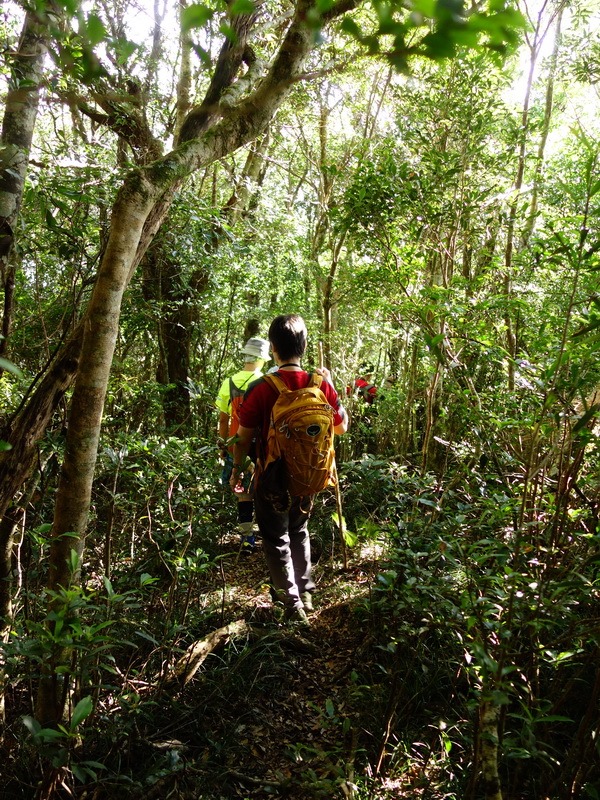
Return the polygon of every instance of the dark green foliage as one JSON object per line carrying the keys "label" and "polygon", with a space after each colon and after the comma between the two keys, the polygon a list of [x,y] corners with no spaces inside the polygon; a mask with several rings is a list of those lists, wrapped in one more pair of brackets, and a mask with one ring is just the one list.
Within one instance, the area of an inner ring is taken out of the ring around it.
{"label": "dark green foliage", "polygon": [[[524,28],[524,19],[518,11],[508,4],[498,3],[490,4],[489,8],[474,13],[469,11],[461,0],[441,0],[435,4],[425,2],[412,4],[410,15],[403,6],[392,3],[373,3],[373,24],[365,25],[360,17],[354,18],[346,17],[341,24],[342,30],[361,44],[371,55],[382,54],[394,68],[400,71],[409,71],[409,58],[420,55],[435,61],[455,56],[459,48],[476,48],[479,43],[493,51],[504,53],[517,44],[520,29]],[[423,36],[415,36],[416,31],[425,32]]]}
{"label": "dark green foliage", "polygon": [[[563,518],[559,536],[552,522],[556,502],[552,490],[542,498],[548,523],[515,528],[518,504],[482,475],[462,475],[462,480],[439,484],[368,459],[348,471],[365,488],[369,503],[347,491],[346,508],[361,536],[376,535],[386,546],[385,564],[374,586],[370,613],[376,616],[377,644],[383,649],[386,679],[379,689],[375,672],[360,680],[371,684],[373,699],[386,687],[382,706],[393,701],[393,736],[385,749],[391,770],[397,757],[405,758],[416,717],[420,731],[428,724],[449,736],[443,773],[456,776],[455,789],[461,797],[467,788],[463,754],[476,745],[476,708],[483,691],[491,688],[502,710],[500,739],[505,778],[516,793],[538,798],[560,792],[574,777],[572,760],[564,756],[592,723],[586,713],[588,694],[594,692],[598,635],[594,621],[599,612],[597,595],[586,591],[597,579],[597,533],[581,534],[580,524],[595,524],[594,516],[584,507],[575,527]],[[598,780],[597,768],[590,768],[588,780]]]}

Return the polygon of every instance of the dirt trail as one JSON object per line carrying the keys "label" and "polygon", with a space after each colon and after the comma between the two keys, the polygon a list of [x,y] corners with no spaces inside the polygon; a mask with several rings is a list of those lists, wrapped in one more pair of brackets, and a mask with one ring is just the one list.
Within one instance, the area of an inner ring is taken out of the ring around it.
{"label": "dirt trail", "polygon": [[208,661],[203,675],[188,686],[184,694],[185,706],[195,706],[198,714],[212,725],[210,746],[202,745],[199,753],[192,743],[194,762],[206,765],[205,780],[220,785],[220,797],[266,798],[290,796],[298,800],[320,797],[344,797],[344,782],[353,780],[358,734],[353,707],[359,691],[355,669],[372,645],[364,601],[370,580],[365,568],[358,565],[344,572],[323,559],[315,566],[315,610],[310,616],[311,626],[307,629],[282,625],[271,602],[266,581],[266,566],[261,552],[236,560],[236,541],[226,543],[221,587],[215,586],[212,600],[216,608],[219,591],[223,600],[219,625],[245,618],[251,630],[246,640],[231,643],[224,658],[228,667]]}

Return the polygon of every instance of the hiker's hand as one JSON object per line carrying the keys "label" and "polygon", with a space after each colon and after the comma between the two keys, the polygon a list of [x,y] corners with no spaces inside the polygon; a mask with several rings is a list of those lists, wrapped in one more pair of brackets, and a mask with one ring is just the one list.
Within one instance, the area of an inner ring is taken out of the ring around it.
{"label": "hiker's hand", "polygon": [[232,490],[235,494],[241,494],[245,492],[242,482],[243,472],[239,466],[233,466],[229,482]]}
{"label": "hiker's hand", "polygon": [[325,381],[329,383],[333,386],[332,378],[331,373],[326,367],[320,367],[316,368],[315,372],[321,376],[322,376]]}

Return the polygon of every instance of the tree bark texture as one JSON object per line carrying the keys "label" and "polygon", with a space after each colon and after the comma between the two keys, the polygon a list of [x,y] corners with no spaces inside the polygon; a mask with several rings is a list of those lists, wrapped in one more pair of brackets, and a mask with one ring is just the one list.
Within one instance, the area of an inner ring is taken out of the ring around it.
{"label": "tree bark texture", "polygon": [[482,700],[480,708],[480,720],[479,731],[481,742],[481,770],[485,800],[502,800],[502,796],[498,771],[498,722],[499,708],[490,700]]}
{"label": "tree bark texture", "polygon": [[164,386],[163,407],[165,428],[173,433],[183,435],[190,417],[189,368],[191,330],[194,319],[194,296],[196,288],[202,289],[202,281],[195,287],[192,274],[189,286],[181,277],[179,265],[169,254],[169,244],[160,236],[154,240],[143,261],[144,279],[143,284],[145,297],[160,309],[160,318],[156,321],[159,344],[159,360],[156,379]]}
{"label": "tree bark texture", "polygon": [[[83,328],[79,326],[56,358],[35,390],[14,418],[1,433],[0,438],[13,444],[11,449],[0,454],[0,521],[4,517],[11,503],[35,466],[37,457],[37,444],[44,434],[55,411],[75,377],[82,340]],[[6,525],[0,523],[0,578],[8,578],[0,595],[0,617],[8,621],[10,614],[10,583],[8,579],[11,571],[12,537],[13,526],[10,522]]]}
{"label": "tree bark texture", "polygon": [[0,355],[6,355],[13,317],[16,263],[13,257],[14,231],[21,204],[30,151],[38,109],[44,61],[48,46],[49,37],[47,23],[36,14],[28,12],[25,18],[17,51],[12,58],[11,73],[0,138],[0,273],[4,294],[0,346]]}
{"label": "tree bark texture", "polygon": [[[183,26],[179,25],[181,29],[180,42],[181,62],[177,87],[176,115],[174,135],[176,141],[179,139],[181,130],[191,106],[192,80],[193,72],[191,60],[192,40],[188,32],[183,30]],[[186,7],[185,0],[179,0],[179,4],[180,16]]]}
{"label": "tree bark texture", "polygon": [[[65,455],[58,488],[50,556],[49,588],[53,590],[71,583],[68,560],[71,549],[82,552],[100,431],[100,426],[108,380],[118,331],[122,298],[145,221],[156,198],[156,189],[139,173],[134,173],[134,179],[120,191],[114,206],[109,240],[90,302],[83,321],[83,339],[79,370],[76,378],[70,413]],[[76,533],[77,538],[62,536],[66,533]]]}
{"label": "tree bark texture", "polygon": [[[181,125],[179,142],[184,142],[197,137],[213,123],[219,116],[221,112],[219,104],[224,93],[234,82],[242,62],[250,63],[253,59],[247,44],[248,36],[256,17],[256,12],[251,14],[239,15],[232,20],[232,27],[235,32],[235,36],[227,39],[220,51],[213,77],[202,104],[191,111]],[[181,88],[185,91],[185,83]]]}

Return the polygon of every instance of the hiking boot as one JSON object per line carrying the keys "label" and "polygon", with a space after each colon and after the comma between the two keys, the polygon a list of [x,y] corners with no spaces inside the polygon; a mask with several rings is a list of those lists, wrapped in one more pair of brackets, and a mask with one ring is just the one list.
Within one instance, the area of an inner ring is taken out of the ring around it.
{"label": "hiking boot", "polygon": [[256,548],[256,541],[254,535],[252,535],[243,537],[241,546],[241,550],[242,554],[247,555],[251,555],[255,552]]}
{"label": "hiking boot", "polygon": [[276,605],[283,605],[285,598],[285,594],[282,590],[277,590],[274,586],[270,584],[269,587],[269,591],[272,602]]}
{"label": "hiking boot", "polygon": [[286,609],[284,616],[286,622],[291,625],[308,628],[310,624],[309,620],[305,611],[303,608],[296,608],[295,607]]}
{"label": "hiking boot", "polygon": [[314,610],[312,595],[310,592],[305,592],[300,595],[304,608],[305,612],[313,612]]}

